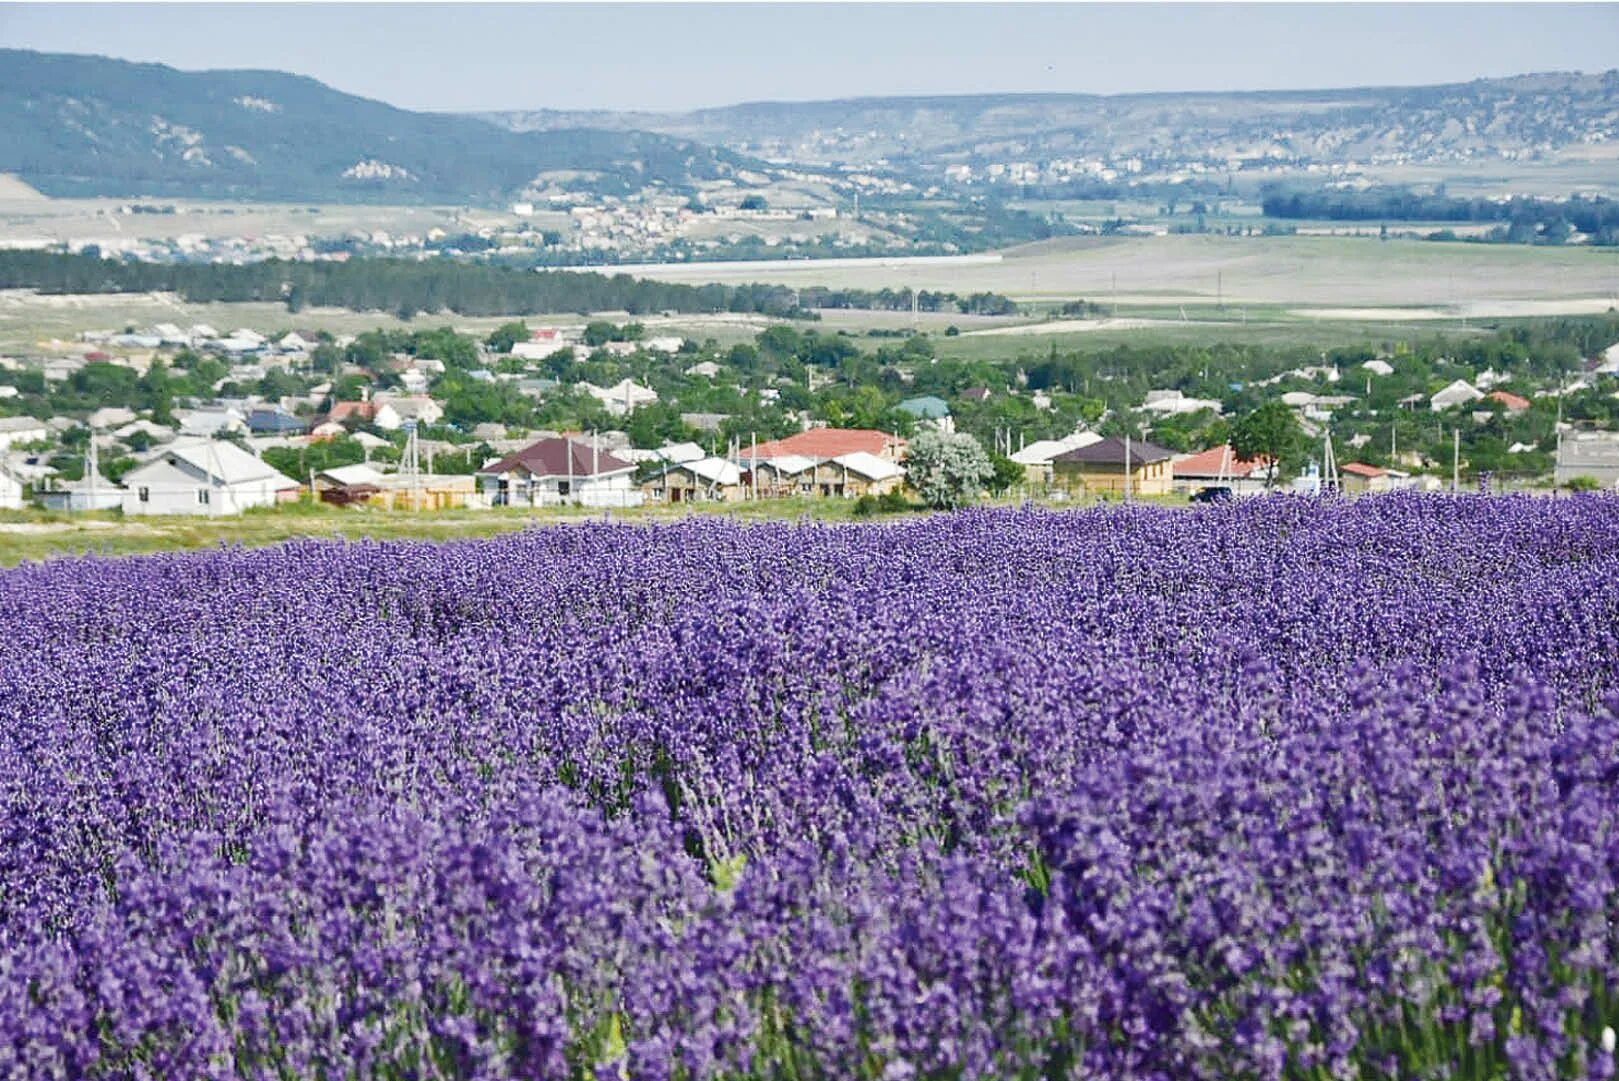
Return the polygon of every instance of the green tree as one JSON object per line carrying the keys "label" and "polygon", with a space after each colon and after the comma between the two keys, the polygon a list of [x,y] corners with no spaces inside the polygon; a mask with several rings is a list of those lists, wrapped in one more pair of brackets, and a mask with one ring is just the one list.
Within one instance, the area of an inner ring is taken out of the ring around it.
{"label": "green tree", "polygon": [[957,508],[974,500],[994,478],[995,468],[988,454],[973,436],[960,433],[945,433],[929,429],[912,440],[907,466],[909,483],[929,506],[936,508]]}
{"label": "green tree", "polygon": [[996,453],[991,453],[990,458],[993,471],[986,487],[994,494],[1001,494],[1024,482],[1027,475],[1024,467],[1006,456]]}
{"label": "green tree", "polygon": [[509,353],[515,343],[529,341],[530,331],[525,322],[517,321],[503,324],[492,331],[485,340],[485,344],[492,350],[498,353]]}
{"label": "green tree", "polygon": [[1304,451],[1305,435],[1292,411],[1280,401],[1268,401],[1238,420],[1231,428],[1231,443],[1238,457],[1246,460],[1267,458],[1266,487],[1273,486],[1280,466],[1294,462]]}
{"label": "green tree", "polygon": [[615,340],[618,333],[618,327],[613,323],[603,320],[597,320],[587,324],[583,333],[583,340],[586,345],[594,349],[603,345],[609,341]]}

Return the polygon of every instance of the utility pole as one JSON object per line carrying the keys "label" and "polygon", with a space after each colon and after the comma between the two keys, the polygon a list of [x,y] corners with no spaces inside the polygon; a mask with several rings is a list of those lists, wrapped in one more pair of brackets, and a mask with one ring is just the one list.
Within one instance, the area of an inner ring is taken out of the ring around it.
{"label": "utility pole", "polygon": [[1131,494],[1131,455],[1130,436],[1127,431],[1124,441],[1124,464],[1123,497],[1124,502],[1129,503]]}
{"label": "utility pole", "polygon": [[1453,429],[1453,457],[1452,494],[1457,494],[1459,490],[1459,426]]}
{"label": "utility pole", "polygon": [[409,502],[412,510],[421,510],[419,439],[416,420],[410,420],[405,423],[407,437],[401,471],[406,482],[406,489],[409,494]]}
{"label": "utility pole", "polygon": [[1340,480],[1333,447],[1329,432],[1324,434],[1323,452],[1319,494],[1325,495],[1330,491],[1336,493],[1340,488]]}
{"label": "utility pole", "polygon": [[88,510],[96,510],[98,471],[98,453],[95,438],[95,430],[92,428],[89,443],[87,480],[89,485],[88,493],[89,499]]}

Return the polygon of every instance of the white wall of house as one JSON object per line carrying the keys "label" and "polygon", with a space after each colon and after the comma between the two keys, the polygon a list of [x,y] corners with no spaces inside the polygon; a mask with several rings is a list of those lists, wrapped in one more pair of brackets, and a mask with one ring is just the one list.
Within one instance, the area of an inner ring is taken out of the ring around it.
{"label": "white wall of house", "polygon": [[34,442],[48,438],[51,430],[42,423],[32,425],[18,425],[0,431],[0,450],[7,449],[11,446]]}
{"label": "white wall of house", "polygon": [[23,506],[23,485],[4,470],[0,470],[0,509],[20,510]]}
{"label": "white wall of house", "polygon": [[641,506],[644,497],[639,487],[635,485],[631,470],[600,477],[577,476],[570,478],[547,477],[532,480],[521,474],[484,478],[484,493],[493,503],[503,491],[505,505],[521,507],[559,506],[569,504],[601,508],[619,508]]}
{"label": "white wall of house", "polygon": [[204,516],[233,515],[254,507],[274,505],[277,501],[279,481],[268,478],[225,485],[164,458],[126,474],[124,481],[125,491],[122,504],[125,515],[181,515]]}

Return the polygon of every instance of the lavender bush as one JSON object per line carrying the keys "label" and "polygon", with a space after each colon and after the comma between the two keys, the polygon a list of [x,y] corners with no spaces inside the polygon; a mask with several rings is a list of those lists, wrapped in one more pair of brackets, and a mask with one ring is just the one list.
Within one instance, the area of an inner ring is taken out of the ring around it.
{"label": "lavender bush", "polygon": [[868,1078],[1609,1078],[1619,1017],[1619,501],[1390,497],[1348,504],[1278,498],[1201,511],[971,512],[888,526],[589,525],[451,546],[301,543],[274,549],[31,565],[0,575],[0,1069],[12,1078]]}

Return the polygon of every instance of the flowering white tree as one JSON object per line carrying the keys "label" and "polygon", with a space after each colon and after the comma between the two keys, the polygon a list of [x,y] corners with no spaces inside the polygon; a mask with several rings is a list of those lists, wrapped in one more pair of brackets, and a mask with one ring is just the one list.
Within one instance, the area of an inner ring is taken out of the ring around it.
{"label": "flowering white tree", "polygon": [[909,483],[928,506],[936,508],[957,508],[976,499],[994,476],[994,467],[989,456],[975,438],[965,433],[948,433],[926,430],[911,441],[907,467]]}

